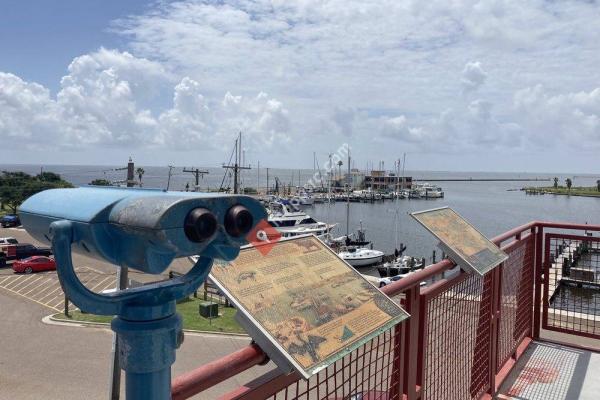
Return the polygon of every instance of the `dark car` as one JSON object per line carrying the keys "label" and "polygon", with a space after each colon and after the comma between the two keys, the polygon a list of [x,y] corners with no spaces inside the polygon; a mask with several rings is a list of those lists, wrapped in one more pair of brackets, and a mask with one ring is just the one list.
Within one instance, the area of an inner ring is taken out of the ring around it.
{"label": "dark car", "polygon": [[17,227],[21,225],[20,218],[16,215],[4,215],[0,220],[0,225],[4,228],[13,227]]}
{"label": "dark car", "polygon": [[[31,244],[25,244],[19,244],[15,245],[16,249],[16,253],[14,259],[20,260],[34,256],[49,256],[53,254],[51,248],[45,247],[37,247]],[[7,260],[11,259],[10,255]]]}

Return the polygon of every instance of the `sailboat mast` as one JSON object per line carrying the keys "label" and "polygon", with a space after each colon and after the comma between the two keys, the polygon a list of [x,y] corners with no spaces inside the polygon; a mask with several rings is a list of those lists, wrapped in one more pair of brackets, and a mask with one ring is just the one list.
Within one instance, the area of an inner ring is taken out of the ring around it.
{"label": "sailboat mast", "polygon": [[403,153],[402,171],[402,189],[406,188],[405,187],[405,167],[406,153]]}
{"label": "sailboat mast", "polygon": [[329,167],[327,171],[328,184],[327,191],[327,218],[326,223],[329,229],[330,214],[331,200],[331,172],[333,167],[332,166],[332,155],[330,152],[328,156],[329,158]]}
{"label": "sailboat mast", "polygon": [[238,193],[238,165],[239,158],[238,149],[239,141],[242,138],[238,139],[236,139],[235,148],[235,156],[234,175],[234,194]]}
{"label": "sailboat mast", "polygon": [[349,179],[351,178],[350,171],[350,150],[348,150],[348,174],[346,178],[347,184],[347,200],[346,221],[346,236],[350,235],[349,234],[349,229],[350,207],[350,184]]}

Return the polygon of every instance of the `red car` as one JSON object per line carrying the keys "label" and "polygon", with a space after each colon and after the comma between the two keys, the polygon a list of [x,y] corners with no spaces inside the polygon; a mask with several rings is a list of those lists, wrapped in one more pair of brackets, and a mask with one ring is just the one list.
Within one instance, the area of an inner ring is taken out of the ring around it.
{"label": "red car", "polygon": [[16,261],[12,264],[13,271],[19,273],[24,273],[28,274],[34,272],[46,271],[51,270],[56,270],[56,264],[54,259],[48,257],[42,256],[33,256],[22,260]]}

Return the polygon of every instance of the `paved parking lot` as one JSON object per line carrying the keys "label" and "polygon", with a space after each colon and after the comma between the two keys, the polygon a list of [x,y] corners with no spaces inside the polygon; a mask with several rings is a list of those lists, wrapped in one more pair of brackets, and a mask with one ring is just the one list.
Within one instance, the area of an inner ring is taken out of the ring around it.
{"label": "paved parking lot", "polygon": [[[0,291],[5,290],[27,299],[55,311],[62,312],[64,308],[64,295],[55,271],[29,274],[15,274],[9,265],[4,268],[0,268]],[[116,269],[105,262],[77,254],[73,254],[73,261],[76,266],[75,270],[82,283],[89,289],[96,292],[100,292],[107,289],[112,289],[116,287]],[[21,243],[29,243],[39,246],[48,246],[48,244],[36,242],[23,228],[5,228],[0,230],[0,237],[14,237]],[[140,273],[135,271],[130,271],[129,278],[141,282],[163,279],[167,276],[158,277]],[[69,309],[76,309],[72,302]],[[185,262],[183,266],[185,270]]]}
{"label": "paved parking lot", "polygon": [[[0,399],[37,400],[41,398],[68,400],[103,400],[107,398],[112,332],[107,328],[47,325],[42,322],[43,316],[63,310],[64,297],[55,271],[28,275],[16,274],[9,268],[0,268],[0,336],[6,345],[0,347]],[[250,338],[209,334],[186,334],[186,339],[177,353],[177,359],[173,367],[173,377],[228,354],[245,346],[250,342]],[[97,292],[107,288],[115,288],[115,268],[102,261],[75,254],[73,258],[79,277],[87,287]],[[202,400],[215,399],[264,373],[273,368],[271,363],[266,366],[257,366],[193,398]],[[0,237],[13,236],[23,243],[42,245],[31,238],[24,230],[11,228],[5,229],[0,228]],[[157,277],[129,270],[130,278],[140,282],[165,279],[167,274]],[[185,258],[173,263],[172,269],[182,274],[192,266]]]}
{"label": "paved parking lot", "polygon": [[[64,305],[65,297],[59,282],[58,277],[55,271],[29,274],[14,274],[9,267],[0,274],[0,289],[6,290],[51,309],[60,312],[64,310]],[[88,267],[77,267],[76,271],[82,282],[88,288],[93,291],[98,292],[106,289],[115,288],[116,284],[115,274],[110,274],[101,272]],[[76,309],[71,303],[70,308]]]}

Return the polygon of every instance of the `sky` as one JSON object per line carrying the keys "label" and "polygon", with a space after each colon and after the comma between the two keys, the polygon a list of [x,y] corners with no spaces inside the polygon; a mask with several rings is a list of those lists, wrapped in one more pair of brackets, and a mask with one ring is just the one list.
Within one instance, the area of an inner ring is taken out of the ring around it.
{"label": "sky", "polygon": [[0,139],[4,150],[1,163],[122,165],[130,155],[137,164],[216,166],[228,161],[237,132],[242,131],[246,163],[275,167],[312,168],[314,152],[320,164],[348,144],[355,167],[377,166],[382,160],[389,169],[406,153],[406,168],[424,170],[600,173],[600,6],[597,1],[428,0],[367,0],[143,1],[37,1],[5,2],[0,15]]}

